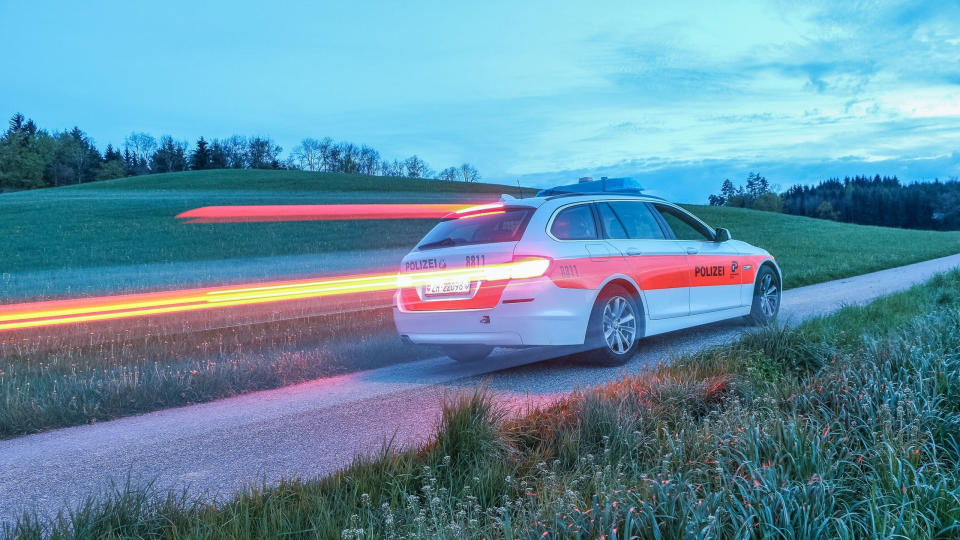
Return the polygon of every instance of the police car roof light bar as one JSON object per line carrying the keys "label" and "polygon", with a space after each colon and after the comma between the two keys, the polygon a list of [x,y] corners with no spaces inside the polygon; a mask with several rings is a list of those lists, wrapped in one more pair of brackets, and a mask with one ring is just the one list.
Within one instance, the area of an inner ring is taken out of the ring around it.
{"label": "police car roof light bar", "polygon": [[627,177],[611,178],[603,177],[599,180],[591,180],[581,181],[575,184],[559,186],[542,190],[537,193],[537,197],[542,197],[566,194],[622,193],[628,193],[639,194],[645,189],[632,177]]}

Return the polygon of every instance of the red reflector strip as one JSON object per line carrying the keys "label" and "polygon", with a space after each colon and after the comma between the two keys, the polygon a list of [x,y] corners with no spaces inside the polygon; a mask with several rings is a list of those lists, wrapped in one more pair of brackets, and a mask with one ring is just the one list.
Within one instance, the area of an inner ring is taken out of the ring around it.
{"label": "red reflector strip", "polygon": [[532,298],[523,298],[521,299],[510,299],[504,300],[503,299],[502,304],[504,304],[525,303],[534,301],[534,299]]}

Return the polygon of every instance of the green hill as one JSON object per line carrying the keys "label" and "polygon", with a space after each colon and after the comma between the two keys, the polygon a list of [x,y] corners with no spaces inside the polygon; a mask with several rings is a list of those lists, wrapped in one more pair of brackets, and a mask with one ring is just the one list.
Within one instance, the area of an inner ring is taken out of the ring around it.
{"label": "green hill", "polygon": [[7,243],[0,272],[75,268],[184,261],[303,254],[344,250],[411,246],[433,226],[433,220],[199,224],[187,224],[174,219],[177,214],[200,206],[217,205],[354,203],[377,202],[486,202],[511,189],[501,185],[294,171],[216,170],[152,175],[0,195],[0,227]]}
{"label": "green hill", "polygon": [[417,178],[370,176],[339,173],[324,173],[289,170],[246,170],[227,169],[158,174],[124,178],[83,184],[55,189],[63,191],[72,190],[91,190],[216,190],[220,191],[241,190],[273,191],[322,192],[338,191],[377,192],[388,191],[446,193],[503,193],[505,189],[514,191],[518,189],[497,184],[456,182]]}
{"label": "green hill", "polygon": [[953,254],[960,253],[960,231],[944,232],[904,229],[859,225],[739,208],[700,206],[685,206],[712,226],[729,228],[734,238],[759,246],[771,252],[783,269],[785,287],[790,288],[857,275]]}
{"label": "green hill", "polygon": [[[509,186],[295,171],[217,170],[143,176],[80,185],[0,195],[0,226],[6,241],[1,272],[72,268],[317,253],[357,249],[398,248],[412,245],[435,223],[431,220],[202,224],[180,223],[173,217],[186,210],[206,205],[395,202],[486,202],[503,192],[516,194],[517,189]],[[782,265],[788,288],[877,270],[960,252],[960,232],[936,232],[863,226],[735,208],[690,206],[691,210],[712,225],[730,228],[734,237],[768,249]]]}

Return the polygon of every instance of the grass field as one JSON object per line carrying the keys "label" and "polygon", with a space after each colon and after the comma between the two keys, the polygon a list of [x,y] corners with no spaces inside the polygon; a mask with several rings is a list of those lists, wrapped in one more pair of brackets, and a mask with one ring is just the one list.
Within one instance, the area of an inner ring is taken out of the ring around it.
{"label": "grass field", "polygon": [[[65,187],[0,195],[0,227],[7,243],[0,273],[50,269],[76,269],[106,266],[322,253],[353,249],[399,248],[413,245],[435,222],[430,220],[201,224],[180,224],[173,216],[190,209],[205,205],[388,202],[429,202],[494,199],[504,190],[516,195],[516,189],[507,186],[293,171],[248,171],[226,170],[152,175]],[[960,252],[960,232],[936,232],[870,227],[734,208],[690,206],[692,210],[712,225],[730,227],[734,236],[769,250],[782,263],[787,288],[849,276]]]}
{"label": "grass field", "polygon": [[36,343],[0,344],[0,439],[56,428],[107,420],[118,417],[208,401],[254,391],[275,388],[319,378],[441,355],[440,348],[407,345],[397,336],[389,308],[197,331],[185,331],[176,335],[149,335],[132,339],[120,339],[83,346],[59,346],[48,337]]}
{"label": "grass field", "polygon": [[451,538],[957,538],[960,526],[960,274],[955,271],[907,291],[792,328],[760,330],[735,342],[663,365],[645,374],[566,397],[550,407],[510,419],[484,390],[447,402],[439,431],[429,445],[399,453],[386,448],[376,459],[361,459],[340,474],[318,480],[290,481],[277,487],[249,490],[217,508],[182,496],[124,489],[108,499],[90,502],[48,524],[26,516],[6,534],[15,538],[137,537],[142,538]]}
{"label": "grass field", "polygon": [[712,226],[729,228],[734,238],[762,247],[773,254],[783,269],[785,289],[843,278],[948,255],[960,252],[960,232],[946,232],[911,230],[850,224],[739,208],[700,206],[686,206]]}
{"label": "grass field", "polygon": [[[173,216],[186,209],[209,204],[254,204],[262,202],[387,201],[448,200],[499,193],[503,186],[282,171],[207,171],[123,179],[78,186],[0,195],[0,230],[10,231],[0,273],[36,269],[215,259],[412,245],[433,221],[315,222],[187,225],[175,222]],[[399,342],[387,309],[364,314],[262,324],[207,331],[187,331],[177,336],[115,341],[82,347],[20,346],[0,347],[0,438],[230,396],[426,356],[436,350],[416,350]],[[711,224],[731,228],[735,237],[769,249],[782,265],[788,288],[960,252],[960,234],[858,226],[733,208],[689,207]]]}
{"label": "grass field", "polygon": [[496,185],[292,171],[227,170],[149,175],[59,188],[0,194],[0,231],[4,231],[5,247],[0,273],[48,269],[77,269],[90,267],[320,253],[349,249],[412,246],[434,225],[434,220],[296,222],[212,224],[185,224],[174,218],[183,211],[209,205],[358,203],[363,202],[429,202],[495,200],[506,187]]}

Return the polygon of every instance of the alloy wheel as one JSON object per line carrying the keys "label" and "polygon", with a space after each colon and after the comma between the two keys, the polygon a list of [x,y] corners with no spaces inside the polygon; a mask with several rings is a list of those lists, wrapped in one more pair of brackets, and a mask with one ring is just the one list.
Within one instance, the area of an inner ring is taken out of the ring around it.
{"label": "alloy wheel", "polygon": [[629,350],[636,339],[637,333],[637,320],[635,310],[632,303],[627,299],[621,296],[614,296],[607,301],[603,309],[602,322],[602,331],[604,340],[608,348],[616,354],[623,354]]}
{"label": "alloy wheel", "polygon": [[765,317],[770,318],[774,317],[777,311],[780,298],[778,284],[774,282],[773,274],[767,273],[763,278],[760,284],[760,295],[759,297],[761,309]]}

